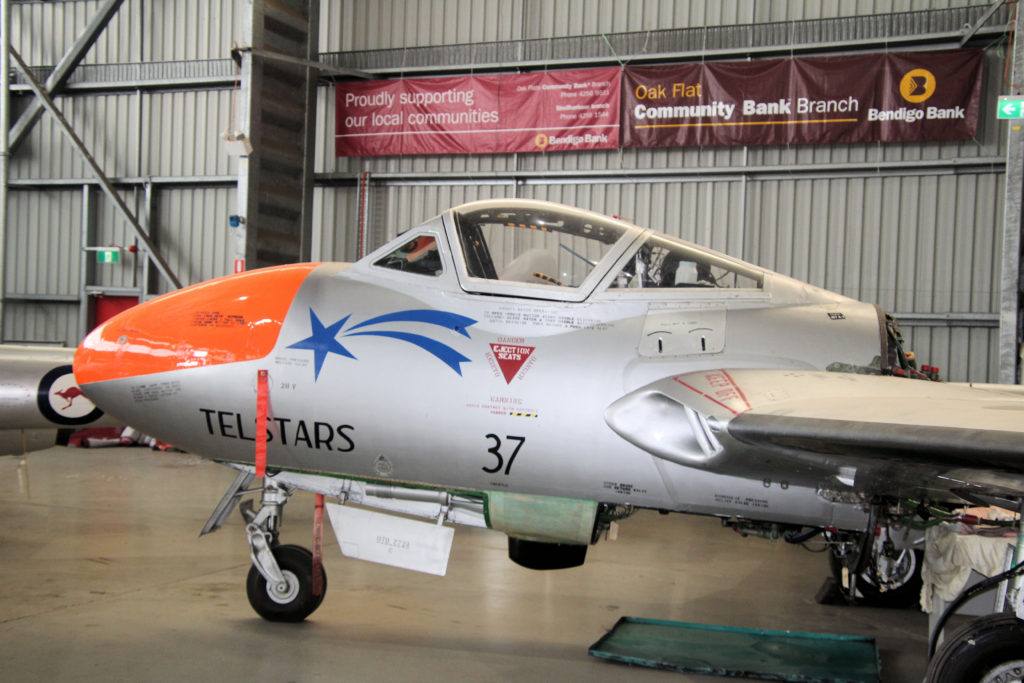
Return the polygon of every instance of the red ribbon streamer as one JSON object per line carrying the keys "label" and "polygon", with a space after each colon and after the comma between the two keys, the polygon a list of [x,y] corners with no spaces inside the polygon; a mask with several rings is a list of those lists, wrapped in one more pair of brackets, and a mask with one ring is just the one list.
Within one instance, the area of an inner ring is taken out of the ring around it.
{"label": "red ribbon streamer", "polygon": [[257,407],[255,451],[255,477],[265,477],[266,471],[267,445],[267,432],[266,428],[268,409],[269,395],[268,370],[259,370],[257,386]]}
{"label": "red ribbon streamer", "polygon": [[312,579],[313,583],[312,587],[313,595],[318,596],[322,595],[324,591],[324,586],[322,558],[323,519],[324,507],[324,494],[316,494],[315,499],[313,537],[313,556]]}

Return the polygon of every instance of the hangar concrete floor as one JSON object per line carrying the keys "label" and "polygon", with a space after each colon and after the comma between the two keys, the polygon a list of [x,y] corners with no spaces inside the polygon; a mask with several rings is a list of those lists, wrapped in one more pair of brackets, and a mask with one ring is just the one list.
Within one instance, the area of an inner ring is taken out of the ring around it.
{"label": "hangar concrete floor", "polygon": [[[403,680],[709,681],[722,679],[631,668],[589,657],[586,650],[623,615],[747,627],[875,636],[880,647],[884,681],[921,681],[925,670],[926,616],[914,609],[897,611],[817,605],[813,596],[827,573],[827,558],[782,543],[740,538],[712,519],[642,512],[621,523],[619,539],[592,547],[586,564],[578,569],[541,573],[521,568],[507,560],[505,537],[493,531],[459,528],[447,577],[439,578],[347,559],[324,540],[329,589],[322,607],[303,625],[275,624],[258,619],[245,598],[244,580],[249,564],[241,517],[235,514],[221,532],[199,539],[197,533],[234,475],[231,471],[190,455],[129,448],[87,450],[56,448],[22,457],[0,457],[0,670],[3,681],[76,680],[358,681]],[[312,500],[299,494],[287,506],[283,540],[308,545]]]}

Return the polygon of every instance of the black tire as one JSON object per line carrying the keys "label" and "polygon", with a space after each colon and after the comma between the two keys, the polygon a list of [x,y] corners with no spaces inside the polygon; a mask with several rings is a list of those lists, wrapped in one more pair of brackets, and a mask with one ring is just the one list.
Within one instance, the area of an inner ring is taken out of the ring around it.
{"label": "black tire", "polygon": [[1024,622],[1011,614],[990,614],[970,622],[949,636],[930,662],[926,679],[930,683],[1007,683],[1024,679]]}
{"label": "black tire", "polygon": [[320,595],[313,595],[313,574],[312,553],[307,549],[293,545],[276,546],[272,551],[279,567],[289,583],[289,591],[284,595],[272,595],[268,588],[268,582],[253,565],[250,569],[246,585],[248,599],[254,610],[262,617],[270,621],[285,622],[301,622],[320,606],[326,592],[327,582],[326,573],[323,574],[323,589]]}
{"label": "black tire", "polygon": [[[320,594],[315,596],[315,603],[314,610],[320,606],[326,594],[327,584],[327,578],[326,571],[321,564],[321,569],[322,585]],[[288,545],[287,547],[295,548],[308,555],[312,567],[313,554],[312,551],[304,547],[296,545]]]}
{"label": "black tire", "polygon": [[[315,597],[315,605],[313,606],[313,610],[317,609],[323,601],[326,594],[327,584],[327,577],[326,572],[321,565],[322,587],[320,595]],[[303,553],[309,558],[310,566],[312,567],[313,554],[312,551],[302,546],[291,544],[280,546],[281,547],[289,548]]]}
{"label": "black tire", "polygon": [[[923,552],[914,549],[907,555],[908,574],[904,582],[897,587],[882,592],[870,576],[872,569],[869,565],[857,578],[856,587],[858,594],[854,602],[859,605],[899,609],[917,605],[919,601],[923,581],[921,575],[923,560]],[[842,563],[831,552],[829,558],[831,571],[838,585],[842,587]]]}

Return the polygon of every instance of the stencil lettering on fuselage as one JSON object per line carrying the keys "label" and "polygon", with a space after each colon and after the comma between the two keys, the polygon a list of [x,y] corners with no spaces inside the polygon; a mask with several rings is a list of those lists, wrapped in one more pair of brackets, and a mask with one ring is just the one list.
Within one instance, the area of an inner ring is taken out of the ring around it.
{"label": "stencil lettering on fuselage", "polygon": [[[278,441],[285,446],[304,446],[310,449],[344,452],[354,451],[355,445],[350,432],[355,431],[355,426],[348,424],[336,425],[321,421],[290,418],[275,416],[267,418],[266,430],[268,444]],[[254,417],[243,418],[240,413],[209,408],[199,408],[209,435],[255,442],[256,421]]]}

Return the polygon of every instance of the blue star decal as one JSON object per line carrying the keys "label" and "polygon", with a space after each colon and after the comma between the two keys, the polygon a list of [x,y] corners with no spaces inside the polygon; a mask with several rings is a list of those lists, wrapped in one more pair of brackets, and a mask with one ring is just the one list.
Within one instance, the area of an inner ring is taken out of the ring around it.
{"label": "blue star decal", "polygon": [[349,358],[356,359],[336,338],[341,332],[341,337],[375,337],[399,340],[420,348],[441,361],[456,373],[462,375],[461,364],[472,361],[453,348],[435,339],[418,334],[403,331],[383,330],[369,330],[365,328],[391,323],[421,323],[449,330],[467,338],[471,338],[467,328],[475,324],[476,320],[458,314],[428,309],[416,309],[400,311],[375,317],[354,325],[343,333],[341,331],[351,316],[347,315],[329,326],[325,326],[310,307],[310,325],[312,334],[308,337],[290,345],[286,348],[310,350],[314,351],[315,381],[319,375],[328,355],[332,353]]}
{"label": "blue star decal", "polygon": [[355,359],[353,355],[335,339],[342,326],[346,323],[350,316],[345,317],[329,326],[325,327],[312,309],[309,309],[312,335],[287,347],[288,348],[314,350],[315,376],[316,381],[328,354],[333,353]]}

